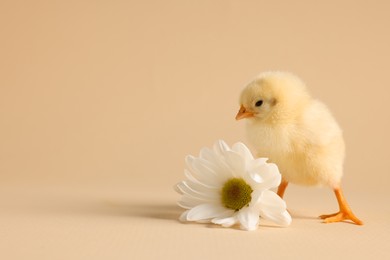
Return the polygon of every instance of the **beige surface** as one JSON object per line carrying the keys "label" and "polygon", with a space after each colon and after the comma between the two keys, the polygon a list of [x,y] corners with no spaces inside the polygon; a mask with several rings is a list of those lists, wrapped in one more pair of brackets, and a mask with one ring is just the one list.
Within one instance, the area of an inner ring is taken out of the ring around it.
{"label": "beige surface", "polygon": [[[279,259],[285,256],[294,259],[326,259],[343,256],[347,259],[389,259],[390,225],[388,149],[390,145],[389,100],[390,36],[389,1],[325,1],[321,3],[310,1],[207,1],[113,1],[0,1],[0,259],[238,259]],[[183,225],[176,220],[181,211],[174,203],[178,198],[171,186],[183,178],[184,155],[197,153],[202,146],[210,146],[217,139],[222,138],[230,144],[244,139],[244,123],[234,121],[238,97],[243,86],[262,70],[279,69],[292,71],[305,80],[312,94],[328,104],[344,130],[347,147],[344,184],[346,195],[357,215],[367,223],[362,227],[344,223],[323,225],[315,216],[337,210],[336,201],[329,190],[293,186],[287,190],[286,200],[293,216],[293,224],[286,229],[264,226],[252,233],[197,224]]]}

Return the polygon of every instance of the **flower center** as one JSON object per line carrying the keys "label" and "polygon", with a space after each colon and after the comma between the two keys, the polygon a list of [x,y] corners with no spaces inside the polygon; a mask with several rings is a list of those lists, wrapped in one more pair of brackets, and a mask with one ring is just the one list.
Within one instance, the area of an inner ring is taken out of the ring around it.
{"label": "flower center", "polygon": [[237,211],[244,207],[244,206],[248,205],[251,200],[251,194],[253,191],[250,185],[249,185],[241,178],[232,178],[225,182],[225,183],[222,189],[222,202],[225,207]]}

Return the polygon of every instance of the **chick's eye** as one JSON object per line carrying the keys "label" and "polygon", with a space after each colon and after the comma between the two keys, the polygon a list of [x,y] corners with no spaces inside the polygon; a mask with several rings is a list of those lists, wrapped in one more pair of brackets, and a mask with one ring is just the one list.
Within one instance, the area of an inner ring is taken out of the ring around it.
{"label": "chick's eye", "polygon": [[263,101],[262,100],[258,100],[255,104],[256,107],[260,107],[263,103]]}

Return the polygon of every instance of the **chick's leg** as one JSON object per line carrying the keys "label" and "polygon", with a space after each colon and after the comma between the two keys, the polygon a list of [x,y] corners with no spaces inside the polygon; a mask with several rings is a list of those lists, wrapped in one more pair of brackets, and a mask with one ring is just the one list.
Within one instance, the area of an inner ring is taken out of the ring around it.
{"label": "chick's leg", "polygon": [[341,188],[335,188],[334,190],[339,206],[339,212],[333,214],[327,215],[321,215],[320,218],[324,219],[324,222],[326,223],[341,222],[339,221],[349,220],[353,221],[355,224],[359,225],[363,225],[363,222],[356,217],[353,213],[345,199],[341,190]]}
{"label": "chick's leg", "polygon": [[288,185],[288,182],[282,179],[281,183],[278,188],[277,193],[281,198],[283,198],[285,191]]}

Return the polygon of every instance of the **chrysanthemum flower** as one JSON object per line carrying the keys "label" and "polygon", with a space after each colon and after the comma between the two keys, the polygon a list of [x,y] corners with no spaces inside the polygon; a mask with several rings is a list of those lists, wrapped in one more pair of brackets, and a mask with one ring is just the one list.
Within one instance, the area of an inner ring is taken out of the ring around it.
{"label": "chrysanthemum flower", "polygon": [[239,223],[242,229],[253,230],[257,228],[261,217],[282,226],[288,226],[291,222],[291,217],[287,211],[285,202],[274,192],[269,190],[280,185],[281,176],[276,165],[272,163],[268,163],[266,158],[254,159],[248,148],[242,143],[236,143],[231,148],[223,141],[217,141],[213,149],[207,148],[201,149],[199,157],[187,156],[186,161],[187,168],[185,172],[186,179],[176,185],[176,189],[182,196],[178,204],[187,210],[180,216],[180,221],[194,221],[204,223],[212,223],[219,224],[225,227],[229,227]]}

